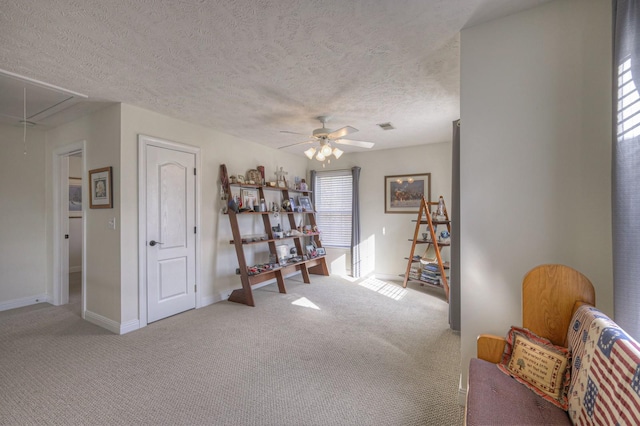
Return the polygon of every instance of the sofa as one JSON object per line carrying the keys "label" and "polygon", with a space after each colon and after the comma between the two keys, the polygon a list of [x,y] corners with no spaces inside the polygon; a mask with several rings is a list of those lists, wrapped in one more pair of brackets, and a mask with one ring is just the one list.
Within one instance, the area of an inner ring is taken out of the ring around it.
{"label": "sofa", "polygon": [[[464,423],[471,425],[640,425],[640,345],[612,320],[595,307],[595,298],[591,284],[582,274],[563,265],[541,265],[528,273],[523,284],[523,328],[512,327],[506,338],[482,334],[478,340],[478,357],[470,360]],[[566,374],[551,375],[558,384],[559,396],[550,396],[519,376],[519,366],[511,370],[507,368],[516,351],[513,336],[520,337],[523,332],[534,337],[544,348],[566,354]],[[559,324],[564,327],[564,333],[560,331]],[[524,327],[525,323],[535,330]],[[527,305],[537,305],[535,309]]]}

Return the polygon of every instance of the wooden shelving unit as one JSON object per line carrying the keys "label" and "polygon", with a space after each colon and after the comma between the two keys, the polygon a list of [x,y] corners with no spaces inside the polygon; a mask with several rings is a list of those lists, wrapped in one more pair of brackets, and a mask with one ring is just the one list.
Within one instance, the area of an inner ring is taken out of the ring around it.
{"label": "wooden shelving unit", "polygon": [[[444,199],[441,195],[438,201],[434,202],[429,202],[422,198],[420,207],[417,218],[414,222],[416,223],[413,238],[408,240],[412,242],[409,257],[405,258],[407,261],[407,267],[404,276],[403,288],[407,286],[408,281],[416,281],[426,286],[441,288],[444,290],[448,302],[449,299],[449,287],[446,272],[449,268],[449,263],[442,260],[441,252],[441,248],[450,247],[450,242],[442,242],[438,240],[438,234],[437,229],[438,225],[444,225],[450,234],[450,222]],[[435,284],[431,281],[421,279],[421,275],[417,277],[412,277],[411,272],[412,266],[419,264],[421,268],[426,268],[421,263],[421,256],[415,254],[417,246],[433,247],[435,256],[434,262],[429,265],[437,265],[437,269],[439,273],[439,280],[441,284]],[[432,207],[442,205],[442,215],[444,219],[437,220],[432,217],[433,214]],[[421,237],[421,229],[425,229],[429,237],[427,240]]]}
{"label": "wooden shelving unit", "polygon": [[[250,272],[250,268],[247,264],[244,251],[245,246],[260,244],[267,244],[271,254],[278,256],[276,243],[286,240],[293,240],[297,253],[303,254],[303,239],[312,238],[317,248],[322,247],[318,232],[275,238],[273,233],[270,219],[271,211],[259,212],[246,212],[238,213],[229,208],[228,213],[233,238],[230,242],[234,247],[237,255],[242,288],[233,291],[228,300],[234,302],[243,303],[249,306],[255,306],[252,290],[252,286],[266,281],[275,279],[280,293],[286,293],[284,277],[292,272],[301,271],[304,283],[310,283],[309,274],[329,275],[325,257],[321,256],[276,266],[270,269],[254,273]],[[241,184],[230,184],[225,164],[220,166],[220,178],[227,201],[232,197],[231,187],[257,189],[260,199],[265,199],[265,191],[276,191],[280,193],[280,200],[290,199],[290,193],[298,193],[302,195],[310,195],[310,191],[300,191],[287,188],[269,187],[261,185]],[[238,216],[247,216],[250,215],[260,216],[263,222],[265,238],[255,241],[242,238],[238,221]],[[294,214],[304,214],[307,222],[314,230],[316,226],[315,212],[294,212],[280,211],[279,215],[287,216],[291,230],[297,229]]]}

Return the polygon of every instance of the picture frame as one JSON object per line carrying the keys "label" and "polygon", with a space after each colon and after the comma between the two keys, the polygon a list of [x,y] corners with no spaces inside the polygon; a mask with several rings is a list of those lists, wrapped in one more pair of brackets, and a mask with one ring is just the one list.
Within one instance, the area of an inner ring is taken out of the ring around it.
{"label": "picture frame", "polygon": [[280,188],[287,188],[287,186],[286,181],[277,181],[277,187]]}
{"label": "picture frame", "polygon": [[77,177],[69,177],[69,187],[68,208],[69,218],[82,218],[82,179]]}
{"label": "picture frame", "polygon": [[242,189],[241,194],[242,204],[243,208],[248,208],[252,209],[259,204],[259,197],[257,189]]}
{"label": "picture frame", "polygon": [[112,167],[103,167],[105,168],[94,169],[89,171],[90,204],[90,209],[109,208],[113,208],[113,199],[112,176]]}
{"label": "picture frame", "polygon": [[426,199],[427,203],[431,201],[431,173],[418,173],[416,174],[395,175],[385,176],[384,180],[385,208],[385,214],[390,213],[418,213],[422,197]]}
{"label": "picture frame", "polygon": [[324,256],[326,255],[326,251],[324,247],[320,247],[316,248],[316,254],[319,256]]}
{"label": "picture frame", "polygon": [[313,207],[309,196],[299,196],[298,198],[298,202],[299,206],[303,208],[304,211],[311,212],[313,211]]}
{"label": "picture frame", "polygon": [[293,197],[290,197],[289,200],[291,208],[291,211],[296,211],[297,206],[295,202]]}

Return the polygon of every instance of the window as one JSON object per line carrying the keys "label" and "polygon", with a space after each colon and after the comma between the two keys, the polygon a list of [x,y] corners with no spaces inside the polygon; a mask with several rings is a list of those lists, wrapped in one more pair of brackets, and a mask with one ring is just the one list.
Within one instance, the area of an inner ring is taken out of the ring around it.
{"label": "window", "polygon": [[352,212],[352,174],[350,170],[345,171],[337,171],[317,172],[314,188],[314,201],[316,212],[316,219],[317,225],[321,232],[323,246],[332,247],[340,247],[351,248]]}

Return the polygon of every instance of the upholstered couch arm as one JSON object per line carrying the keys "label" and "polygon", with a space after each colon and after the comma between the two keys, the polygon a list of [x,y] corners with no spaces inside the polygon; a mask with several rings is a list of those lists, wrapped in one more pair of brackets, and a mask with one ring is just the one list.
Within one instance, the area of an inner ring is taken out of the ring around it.
{"label": "upholstered couch arm", "polygon": [[496,364],[500,362],[506,341],[503,337],[487,334],[482,334],[478,336],[477,343],[477,358]]}

